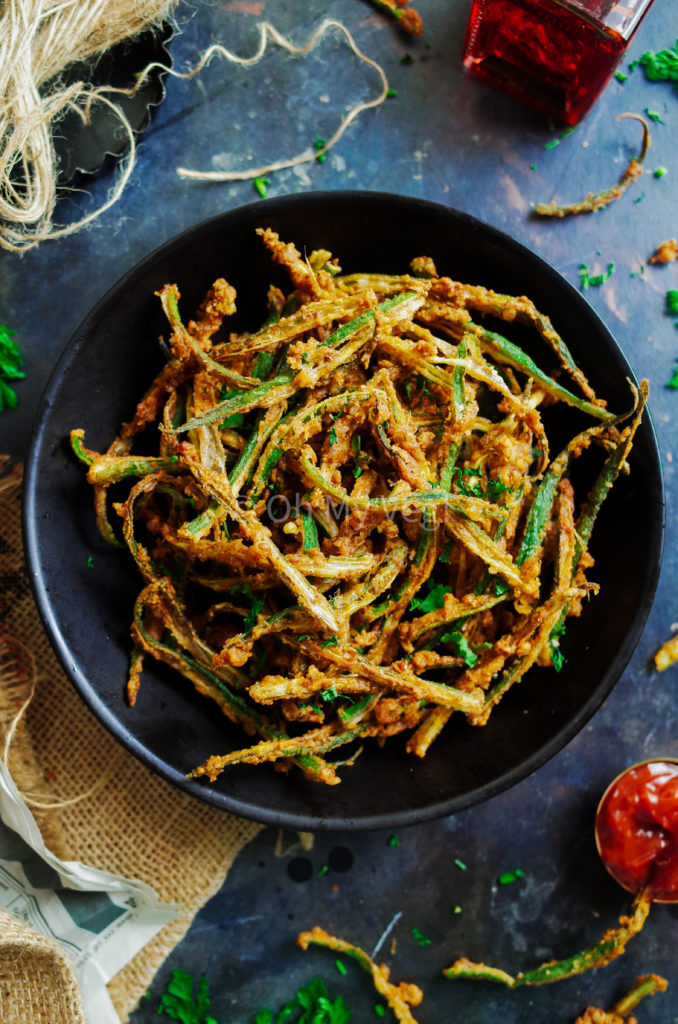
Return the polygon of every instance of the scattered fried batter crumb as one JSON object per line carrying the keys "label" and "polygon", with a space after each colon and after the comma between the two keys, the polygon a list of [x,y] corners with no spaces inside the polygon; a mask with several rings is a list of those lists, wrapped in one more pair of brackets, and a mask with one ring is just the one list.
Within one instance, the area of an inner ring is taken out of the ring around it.
{"label": "scattered fried batter crumb", "polygon": [[678,260],[678,242],[674,237],[661,243],[652,255],[648,258],[648,263],[653,264],[664,264]]}
{"label": "scattered fried batter crumb", "polygon": [[663,644],[657,651],[654,656],[655,667],[660,671],[664,671],[678,660],[678,633]]}

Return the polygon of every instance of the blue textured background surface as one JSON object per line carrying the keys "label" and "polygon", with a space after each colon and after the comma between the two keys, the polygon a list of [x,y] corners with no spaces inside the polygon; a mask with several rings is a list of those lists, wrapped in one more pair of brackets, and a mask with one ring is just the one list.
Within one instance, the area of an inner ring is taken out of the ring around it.
{"label": "blue textured background surface", "polygon": [[[678,755],[678,667],[659,676],[650,658],[678,621],[675,451],[678,394],[665,388],[678,354],[678,330],[664,312],[664,293],[678,286],[678,263],[639,271],[659,242],[678,234],[678,91],[634,72],[625,85],[613,80],[581,126],[552,149],[544,147],[561,134],[505,97],[462,76],[460,54],[470,2],[417,0],[426,28],[422,40],[409,40],[363,1],[216,2],[179,5],[179,29],[170,45],[175,68],[185,69],[215,40],[245,55],[255,50],[261,17],[301,44],[326,14],[345,22],[365,53],[381,63],[397,96],[356,120],[325,161],[270,175],[269,196],[320,189],[367,188],[424,197],[462,209],[514,235],[576,284],[580,262],[597,274],[613,261],[616,271],[605,285],[585,295],[617,339],[639,378],[648,377],[668,496],[665,558],[654,607],[636,653],[611,696],[585,729],[550,763],[506,794],[445,820],[402,830],[397,848],[384,833],[317,836],[311,853],[302,854],[292,833],[282,836],[283,857],[274,856],[276,833],[267,829],[240,855],[220,893],[204,909],[159,974],[152,990],[160,991],[174,966],[210,976],[214,1016],[221,1022],[248,1024],[263,1002],[278,1008],[298,985],[319,972],[351,1002],[354,1021],[374,1020],[370,984],[355,968],[340,978],[330,954],[296,950],[297,931],[317,923],[370,949],[398,911],[395,954],[382,950],[395,978],[417,981],[426,992],[417,1020],[466,1024],[570,1024],[589,1002],[608,1007],[640,973],[655,971],[669,978],[669,991],[638,1008],[640,1024],[673,1024],[678,1021],[677,908],[655,906],[643,933],[612,966],[553,986],[508,992],[484,983],[444,982],[439,971],[462,953],[515,971],[575,951],[611,927],[630,901],[606,874],[594,850],[594,808],[606,784],[627,764],[653,756]],[[19,409],[0,416],[0,449],[24,457],[33,411],[57,357],[84,316],[109,287],[141,257],[191,224],[257,198],[251,182],[209,185],[179,179],[176,166],[231,170],[294,155],[320,137],[329,138],[347,106],[377,94],[378,78],[333,34],[312,55],[296,60],[272,49],[258,67],[243,70],[216,60],[194,81],[168,80],[166,98],[140,142],[138,164],[123,199],[89,229],[18,256],[0,252],[0,321],[14,327],[27,355],[27,380],[18,384]],[[615,122],[618,113],[658,111],[644,177],[618,202],[596,215],[548,222],[529,217],[531,202],[574,199],[616,181],[639,145],[640,128],[632,121]],[[657,0],[630,47],[628,58],[673,45],[678,30],[672,0]],[[58,209],[65,218],[85,212],[109,193],[116,171],[109,165],[91,186],[92,198],[77,192]],[[351,849],[353,866],[318,875],[338,846]],[[292,881],[288,869],[298,855],[309,859],[313,874],[305,883]],[[153,997],[132,1016],[134,1024],[158,1020]],[[526,877],[510,886],[496,885],[499,873],[521,866]],[[411,935],[416,926],[432,943],[420,948]],[[651,174],[661,164],[669,169],[662,179]]]}

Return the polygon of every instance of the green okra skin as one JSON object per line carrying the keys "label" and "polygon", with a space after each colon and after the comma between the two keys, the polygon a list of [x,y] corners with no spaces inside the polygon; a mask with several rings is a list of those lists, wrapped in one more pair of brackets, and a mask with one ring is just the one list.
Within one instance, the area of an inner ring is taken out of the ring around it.
{"label": "green okra skin", "polygon": [[265,398],[268,404],[272,404],[287,396],[286,390],[293,380],[295,375],[291,372],[285,372],[272,379],[219,403],[210,410],[202,415],[191,419],[177,428],[174,433],[182,433],[203,426],[219,422],[237,412],[246,412],[256,407]]}
{"label": "green okra skin", "polygon": [[629,992],[618,1001],[612,1008],[611,1013],[624,1017],[632,1012],[644,998],[665,990],[667,986],[666,980],[657,975],[651,974],[638,977]]}
{"label": "green okra skin", "polygon": [[192,520],[184,524],[181,528],[181,534],[184,534],[193,539],[198,540],[207,533],[223,514],[221,506],[216,503],[212,503],[211,505]]}
{"label": "green okra skin", "polygon": [[111,484],[129,477],[141,477],[162,471],[170,473],[182,473],[182,467],[175,456],[163,457],[119,456],[107,456],[103,455],[89,463],[90,467],[88,474],[89,481],[94,484]]}
{"label": "green okra skin", "polygon": [[319,548],[319,542],[317,526],[312,514],[310,513],[302,515],[303,537],[303,550],[315,550]]}
{"label": "green okra skin", "polygon": [[[322,344],[326,347],[335,347],[362,327],[373,321],[375,317],[375,309],[368,309],[346,324],[334,331]],[[412,291],[405,291],[384,301],[377,306],[377,310],[383,314],[413,299],[420,299],[417,293]]]}
{"label": "green okra skin", "polygon": [[519,568],[534,554],[540,549],[544,535],[550,520],[557,486],[569,462],[569,457],[566,459],[561,456],[553,462],[546,472],[537,491],[529,511],[519,552],[516,558],[516,563]]}
{"label": "green okra skin", "polygon": [[356,700],[351,706],[339,708],[338,714],[344,726],[349,727],[355,722],[361,721],[378,700],[379,694],[372,694]]}
{"label": "green okra skin", "polygon": [[[453,384],[452,393],[455,422],[463,417],[466,406],[464,387],[464,366],[455,366],[453,373]],[[440,472],[440,485],[443,490],[451,491],[453,476],[453,471],[461,445],[457,443],[451,445],[444,464]],[[462,338],[457,348],[457,353],[460,359],[464,359],[467,355],[467,346],[466,339]]]}
{"label": "green okra skin", "polygon": [[518,346],[501,335],[487,330],[478,324],[468,324],[466,328],[476,333],[482,349],[490,352],[497,361],[502,362],[519,371],[526,373],[542,387],[550,395],[599,420],[610,421],[616,418],[606,408],[575,395],[543,372],[531,358]]}
{"label": "green okra skin", "polygon": [[79,460],[88,467],[92,465],[93,459],[92,455],[84,446],[84,435],[76,430],[72,430],[70,436],[70,444],[74,453]]}

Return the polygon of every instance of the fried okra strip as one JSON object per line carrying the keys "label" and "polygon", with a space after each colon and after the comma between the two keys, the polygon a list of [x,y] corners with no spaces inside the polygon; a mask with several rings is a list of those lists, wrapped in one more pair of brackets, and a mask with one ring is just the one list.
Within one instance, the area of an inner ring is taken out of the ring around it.
{"label": "fried okra strip", "polygon": [[637,1019],[629,1015],[646,996],[665,991],[668,986],[667,980],[655,974],[639,976],[630,991],[615,1004],[609,1012],[594,1006],[590,1006],[575,1020],[573,1024],[637,1024]]}
{"label": "fried okra strip", "polygon": [[378,965],[360,948],[340,938],[333,936],[317,926],[309,931],[301,932],[297,938],[297,944],[305,951],[312,944],[352,957],[372,978],[376,990],[387,1002],[397,1020],[403,1024],[418,1024],[411,1012],[411,1007],[420,1005],[424,995],[419,987],[413,984],[402,982],[397,986],[389,981],[390,969],[385,965]]}
{"label": "fried okra strip", "polygon": [[411,696],[469,714],[479,711],[482,706],[483,696],[479,690],[463,691],[445,684],[422,679],[410,670],[403,668],[394,669],[386,666],[375,664],[349,644],[321,644],[313,640],[296,637],[286,642],[293,642],[304,654],[308,655],[316,662],[325,660],[343,669],[356,672],[378,685],[381,689]]}
{"label": "fried okra strip", "polygon": [[[173,332],[170,343],[175,356],[180,359],[193,358],[208,371],[232,385],[241,388],[253,387],[259,382],[256,377],[246,377],[215,361],[206,350],[207,337],[203,335],[196,338],[186,329],[181,320],[178,307],[179,291],[175,284],[166,284],[156,293],[160,299],[164,311]],[[233,303],[228,312],[236,310]],[[236,293],[231,289],[233,300]]]}
{"label": "fried okra strip", "polygon": [[279,700],[292,699],[305,701],[318,694],[330,693],[332,700],[336,696],[372,693],[376,690],[375,685],[358,674],[330,675],[319,671],[314,666],[310,666],[307,675],[298,677],[275,675],[267,675],[249,687],[248,693],[258,704],[271,705]]}
{"label": "fried okra strip", "polygon": [[[329,752],[339,746],[376,733],[376,727],[368,724],[361,724],[351,729],[344,729],[339,722],[314,730],[310,730],[297,737],[280,736],[225,755],[213,755],[187,775],[190,779],[206,776],[212,784],[225,768],[237,764],[258,764],[277,761],[283,759],[294,759],[306,757],[312,757]],[[322,781],[332,785],[339,783],[339,778],[335,775],[331,778],[323,778]]]}
{"label": "fried okra strip", "polygon": [[[116,537],[108,518],[107,497],[107,484],[96,483],[94,487],[94,504],[97,527],[102,538],[112,547],[121,547],[120,543]],[[107,457],[95,451],[86,448],[84,444],[84,430],[77,428],[70,432],[70,442],[72,450],[78,459],[90,469],[96,460]],[[116,440],[108,451],[117,449],[119,439]]]}
{"label": "fried okra strip", "polygon": [[643,128],[643,138],[640,152],[637,157],[632,158],[625,170],[620,180],[616,185],[597,193],[588,193],[583,200],[571,204],[559,205],[553,201],[549,203],[538,203],[532,209],[537,216],[557,217],[561,218],[567,216],[594,212],[608,205],[613,201],[621,197],[628,187],[643,174],[643,162],[650,145],[650,137],[648,125],[640,116],[630,113],[620,115],[617,119],[626,118],[632,118],[639,121]]}
{"label": "fried okra strip", "polygon": [[[576,540],[573,559],[572,574],[574,579],[583,554],[587,551],[595,522],[604,501],[624,466],[632,448],[634,436],[640,424],[649,393],[649,386],[647,380],[642,380],[637,390],[632,386],[635,398],[635,404],[632,421],[622,431],[617,442],[607,457],[589,492],[587,499],[576,524]],[[551,640],[556,642],[562,634],[566,610],[565,608],[552,633]]]}
{"label": "fried okra strip", "polygon": [[651,897],[643,890],[634,900],[631,916],[621,915],[618,928],[607,930],[597,944],[563,960],[547,962],[532,970],[519,973],[514,977],[502,970],[461,958],[443,971],[443,975],[449,979],[464,978],[476,980],[489,980],[499,982],[511,988],[527,985],[540,985],[568,978],[594,968],[603,967],[624,952],[626,945],[643,927],[651,905]]}
{"label": "fried okra strip", "polygon": [[638,1006],[642,999],[667,990],[668,984],[664,978],[656,974],[640,975],[635,981],[630,991],[614,1005],[611,1012],[623,1017],[627,1015]]}

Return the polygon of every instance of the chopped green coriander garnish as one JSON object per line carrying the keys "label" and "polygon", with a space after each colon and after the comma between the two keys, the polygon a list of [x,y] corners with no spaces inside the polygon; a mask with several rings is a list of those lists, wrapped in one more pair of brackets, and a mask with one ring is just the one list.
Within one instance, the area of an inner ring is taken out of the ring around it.
{"label": "chopped green coriander garnish", "polygon": [[343,976],[347,974],[347,969],[341,960],[336,959],[335,962],[335,966],[339,974]]}
{"label": "chopped green coriander garnish", "polygon": [[322,151],[326,145],[326,139],[322,138],[316,138],[314,141],[314,147],[317,153],[316,162],[321,164],[325,162],[328,153]]}
{"label": "chopped green coriander garnish", "polygon": [[667,291],[665,299],[666,305],[666,313],[669,315],[678,315],[678,290],[674,289]]}
{"label": "chopped green coriander garnish", "polygon": [[338,697],[338,693],[335,686],[330,686],[321,691],[321,697],[324,702],[332,702]]}
{"label": "chopped green coriander garnish", "polygon": [[550,150],[556,147],[560,144],[560,139],[556,138],[546,143],[543,148],[546,150]]}
{"label": "chopped green coriander garnish", "polygon": [[393,98],[397,97],[397,92],[395,89],[389,88],[391,89],[388,89],[386,94],[386,98]]}
{"label": "chopped green coriander garnish", "polygon": [[665,123],[658,112],[645,107],[645,113],[649,119],[656,123],[664,124]]}
{"label": "chopped green coriander garnish", "polygon": [[339,642],[338,637],[335,633],[327,640],[322,643],[322,647],[325,648],[338,645]]}
{"label": "chopped green coriander garnish", "polygon": [[655,178],[661,178],[668,173],[668,169],[663,166],[659,166],[653,173]]}
{"label": "chopped green coriander garnish", "polygon": [[382,1018],[386,1016],[386,1010],[383,1004],[375,1004],[373,1008],[375,1015]]}
{"label": "chopped green coriander garnish", "polygon": [[16,332],[0,323],[0,413],[5,408],[13,410],[17,408],[18,400],[14,388],[7,383],[8,380],[17,380],[26,378],[22,368],[24,361],[24,354],[19,344],[12,340]]}
{"label": "chopped green coriander garnish", "polygon": [[328,439],[330,447],[333,447],[337,442],[337,434],[336,430],[333,425],[328,432]]}
{"label": "chopped green coriander garnish", "polygon": [[463,871],[467,870],[467,866],[464,862],[457,858],[456,857],[454,861],[455,867],[456,865],[458,869]]}
{"label": "chopped green coriander garnish", "polygon": [[448,643],[453,646],[455,654],[463,660],[467,667],[472,668],[476,663],[478,659],[477,655],[470,646],[466,638],[459,631],[451,630],[442,634],[439,639],[441,643]]}
{"label": "chopped green coriander garnish", "polygon": [[450,593],[452,588],[443,584],[434,584],[429,580],[428,584],[429,588],[428,592],[424,597],[415,596],[411,599],[409,607],[410,612],[418,609],[422,615],[432,611],[443,609],[444,605],[444,598],[445,594]]}
{"label": "chopped green coriander garnish", "polygon": [[176,969],[171,972],[171,977],[165,991],[161,994],[157,1009],[158,1014],[165,1014],[175,1020],[181,1021],[185,1024],[204,1024],[211,1019],[206,1016],[210,1006],[209,989],[207,978],[202,976],[196,983],[192,974],[182,969]]}
{"label": "chopped green coriander garnish", "polygon": [[587,265],[583,263],[581,264],[578,272],[580,277],[580,285],[583,291],[592,286],[596,287],[600,286],[608,280],[612,275],[615,269],[615,262],[610,262],[606,271],[600,274],[592,276],[589,273]]}
{"label": "chopped green coriander garnish", "polygon": [[403,56],[400,60],[400,63],[404,65],[409,65],[414,63],[414,57],[408,53]]}
{"label": "chopped green coriander garnish", "polygon": [[620,71],[617,71],[614,76],[619,83],[624,83],[629,80],[627,75]]}
{"label": "chopped green coriander garnish", "polygon": [[329,869],[328,865],[324,865],[318,870],[317,875],[317,877],[323,877],[328,873]]}
{"label": "chopped green coriander garnish", "polygon": [[530,170],[535,171],[536,169],[536,164],[532,163],[531,165],[530,163]]}
{"label": "chopped green coriander garnish", "polygon": [[455,905],[453,909],[453,913],[456,915],[462,913],[462,907],[458,905]]}
{"label": "chopped green coriander garnish", "polygon": [[411,931],[412,936],[420,947],[431,945],[431,940],[427,937],[417,928],[413,927]]}
{"label": "chopped green coriander garnish", "polygon": [[89,555],[86,560],[86,564],[88,568],[94,568],[94,561],[93,556]]}
{"label": "chopped green coriander garnish", "polygon": [[521,868],[517,868],[512,871],[502,873],[498,878],[498,884],[503,885],[511,884],[517,880],[524,877],[524,873]]}
{"label": "chopped green coriander garnish", "polygon": [[640,63],[647,78],[653,81],[667,81],[678,82],[678,42],[674,50],[663,50],[656,53],[647,50],[634,64]]}
{"label": "chopped green coriander garnish", "polygon": [[253,185],[258,194],[263,198],[265,198],[267,194],[268,186],[271,180],[266,177],[257,177],[253,179]]}
{"label": "chopped green coriander garnish", "polygon": [[678,390],[678,362],[677,362],[673,372],[672,376],[666,384],[665,386],[670,389],[674,390]]}
{"label": "chopped green coriander garnish", "polygon": [[401,846],[399,837],[397,833],[391,832],[388,837],[388,845],[392,847],[397,847]]}
{"label": "chopped green coriander garnish", "polygon": [[639,196],[633,200],[634,204],[640,203],[644,198],[645,196],[645,192],[644,192]]}

